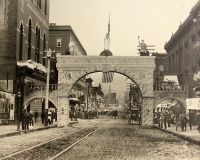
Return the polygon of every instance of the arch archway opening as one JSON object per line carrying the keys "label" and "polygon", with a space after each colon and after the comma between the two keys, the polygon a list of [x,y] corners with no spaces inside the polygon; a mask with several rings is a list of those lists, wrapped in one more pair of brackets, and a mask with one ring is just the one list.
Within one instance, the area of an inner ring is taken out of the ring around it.
{"label": "arch archway opening", "polygon": [[[31,114],[33,123],[37,125],[38,124],[45,124],[45,98],[41,97],[37,97],[32,99],[31,99],[26,102],[25,107],[25,108],[29,114]],[[48,111],[48,122],[49,124],[53,124],[56,123],[57,119],[57,109],[55,103],[50,100],[47,102],[49,103],[48,106],[49,106]]]}
{"label": "arch archway opening", "polygon": [[154,110],[153,115],[154,113],[153,119],[153,123],[158,125],[159,127],[167,129],[168,128],[170,128],[171,124],[177,124],[179,119],[180,115],[186,115],[186,107],[184,103],[180,100],[176,98],[167,98],[160,100],[155,107]]}
{"label": "arch archway opening", "polygon": [[73,120],[72,116],[74,115],[74,112],[78,112],[76,118],[84,118],[82,119],[89,118],[119,118],[126,122],[130,124],[141,124],[141,118],[142,94],[140,89],[137,83],[128,76],[118,72],[99,72],[97,71],[95,72],[88,73],[78,79],[73,85],[70,90],[68,95],[69,97],[69,104],[70,106],[69,111],[71,120]]}

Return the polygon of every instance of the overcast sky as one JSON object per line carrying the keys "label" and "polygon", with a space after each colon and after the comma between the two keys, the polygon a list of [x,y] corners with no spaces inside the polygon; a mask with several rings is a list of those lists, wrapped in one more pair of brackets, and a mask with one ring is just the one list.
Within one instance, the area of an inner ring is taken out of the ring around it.
{"label": "overcast sky", "polygon": [[104,48],[104,38],[107,31],[109,11],[111,14],[111,40],[110,49],[115,56],[133,56],[137,55],[138,35],[140,39],[144,39],[147,44],[154,45],[157,52],[165,52],[164,45],[170,38],[173,32],[177,30],[181,22],[185,20],[193,6],[195,5],[198,0],[50,0],[50,22],[60,25],[71,25],[77,36],[89,55],[99,55]]}

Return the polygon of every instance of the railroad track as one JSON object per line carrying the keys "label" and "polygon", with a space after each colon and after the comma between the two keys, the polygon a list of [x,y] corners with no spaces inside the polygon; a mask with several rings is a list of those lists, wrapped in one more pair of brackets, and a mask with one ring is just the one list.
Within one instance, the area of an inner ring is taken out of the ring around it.
{"label": "railroad track", "polygon": [[56,159],[64,153],[66,152],[74,146],[96,131],[99,128],[95,127],[90,127],[92,128],[85,128],[81,130],[71,133],[67,135],[61,136],[56,138],[39,144],[26,149],[21,151],[16,152],[12,154],[0,158],[0,160],[52,160]]}

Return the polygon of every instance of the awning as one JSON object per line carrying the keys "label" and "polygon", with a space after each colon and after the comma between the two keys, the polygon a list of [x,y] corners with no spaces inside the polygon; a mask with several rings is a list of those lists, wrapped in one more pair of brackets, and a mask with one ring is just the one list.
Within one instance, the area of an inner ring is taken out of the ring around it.
{"label": "awning", "polygon": [[81,102],[76,98],[69,98],[69,101],[74,102]]}
{"label": "awning", "polygon": [[174,82],[175,85],[179,85],[178,79],[177,75],[165,75],[163,81],[165,82],[169,82],[170,81]]}
{"label": "awning", "polygon": [[26,60],[28,61],[17,61],[17,66],[20,67],[26,67],[32,70],[38,70],[38,71],[43,73],[47,73],[47,69],[45,68],[46,67],[41,64],[36,62],[35,62],[31,60]]}

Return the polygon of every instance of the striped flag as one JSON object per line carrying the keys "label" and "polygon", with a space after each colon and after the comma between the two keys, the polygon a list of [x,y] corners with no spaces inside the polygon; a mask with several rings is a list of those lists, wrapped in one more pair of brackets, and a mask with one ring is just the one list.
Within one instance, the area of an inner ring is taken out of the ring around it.
{"label": "striped flag", "polygon": [[102,83],[109,83],[113,81],[114,73],[115,72],[103,72],[102,79]]}

